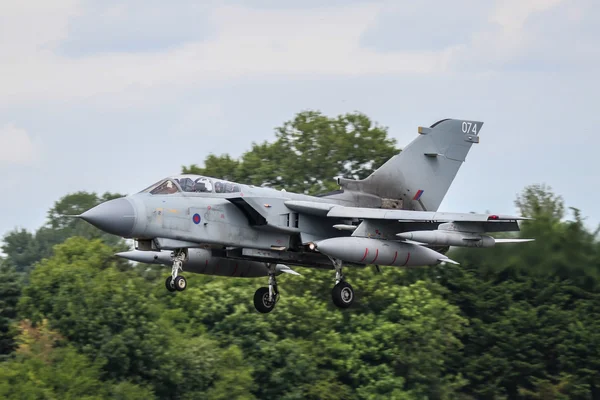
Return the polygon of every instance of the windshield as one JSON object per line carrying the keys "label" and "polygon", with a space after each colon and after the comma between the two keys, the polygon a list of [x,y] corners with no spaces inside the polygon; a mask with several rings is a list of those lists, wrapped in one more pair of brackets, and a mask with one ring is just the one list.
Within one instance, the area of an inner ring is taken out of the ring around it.
{"label": "windshield", "polygon": [[149,192],[152,194],[171,194],[176,193],[180,190],[179,189],[172,180],[168,179],[163,182],[154,188]]}
{"label": "windshield", "polygon": [[180,176],[167,178],[160,181],[142,191],[142,193],[159,194],[170,194],[179,192],[196,193],[235,193],[241,191],[240,185],[235,183],[197,175],[182,175]]}

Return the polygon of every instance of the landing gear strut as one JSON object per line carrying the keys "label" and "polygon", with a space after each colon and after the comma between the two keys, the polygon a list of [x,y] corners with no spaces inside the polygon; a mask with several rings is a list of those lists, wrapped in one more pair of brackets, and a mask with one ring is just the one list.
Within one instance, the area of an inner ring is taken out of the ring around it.
{"label": "landing gear strut", "polygon": [[345,281],[342,271],[342,261],[338,259],[332,258],[330,257],[331,261],[333,262],[336,273],[335,281],[336,283],[332,290],[332,298],[333,302],[337,307],[342,308],[347,308],[351,306],[354,301],[355,295],[352,286]]}
{"label": "landing gear strut", "polygon": [[275,273],[276,271],[276,265],[267,263],[266,265],[269,271],[269,286],[260,288],[255,292],[254,299],[254,303],[255,307],[259,312],[264,313],[268,313],[273,310],[274,307],[279,298],[279,295]]}
{"label": "landing gear strut", "polygon": [[182,276],[177,274],[182,269],[183,263],[187,258],[187,254],[185,249],[178,249],[173,252],[171,256],[173,261],[171,276],[167,277],[165,284],[167,290],[171,292],[178,291],[184,291],[187,287],[187,283],[186,279]]}

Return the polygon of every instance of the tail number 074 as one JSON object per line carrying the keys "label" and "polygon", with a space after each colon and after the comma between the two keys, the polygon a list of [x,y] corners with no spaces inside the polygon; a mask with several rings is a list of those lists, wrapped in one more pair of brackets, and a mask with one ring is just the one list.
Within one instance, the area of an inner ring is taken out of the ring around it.
{"label": "tail number 074", "polygon": [[465,133],[470,133],[477,134],[477,125],[476,123],[468,122],[462,122],[462,132]]}

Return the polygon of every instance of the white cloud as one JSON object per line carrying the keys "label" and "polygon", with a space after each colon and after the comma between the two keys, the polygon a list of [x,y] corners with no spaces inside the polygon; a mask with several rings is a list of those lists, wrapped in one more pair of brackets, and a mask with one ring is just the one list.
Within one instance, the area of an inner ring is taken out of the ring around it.
{"label": "white cloud", "polygon": [[39,146],[37,142],[31,138],[26,130],[18,128],[12,124],[7,124],[0,127],[0,163],[19,164],[31,164],[36,160],[39,154]]}
{"label": "white cloud", "polygon": [[453,49],[437,52],[408,52],[382,53],[360,47],[359,39],[378,14],[380,7],[376,5],[363,5],[340,8],[323,8],[304,10],[257,10],[239,7],[223,7],[214,9],[211,18],[217,32],[206,40],[198,38],[177,47],[155,52],[105,53],[72,58],[54,51],[55,45],[66,37],[69,19],[81,12],[78,4],[72,1],[64,0],[63,7],[41,18],[43,10],[32,15],[16,10],[11,11],[12,22],[3,28],[4,37],[17,38],[16,42],[5,40],[0,43],[0,54],[10,54],[8,62],[0,64],[0,105],[36,101],[86,99],[107,93],[134,93],[163,87],[186,88],[212,83],[216,80],[268,74],[310,75],[315,74],[353,75],[382,73],[409,74],[431,73],[445,70]]}
{"label": "white cloud", "polygon": [[518,33],[522,30],[528,18],[533,14],[547,10],[557,6],[565,0],[507,0],[498,2],[491,18],[492,21],[498,23],[503,29],[503,31],[511,35]]}
{"label": "white cloud", "polygon": [[591,72],[595,71],[600,60],[600,52],[597,45],[599,15],[595,0],[498,0],[486,15],[477,15],[472,17],[486,19],[486,24],[473,31],[470,38],[455,52],[449,68],[454,71],[463,71],[480,76],[503,73],[508,70],[526,72],[543,72],[565,70],[580,73],[584,71]]}
{"label": "white cloud", "polygon": [[[95,9],[73,0],[59,0],[58,5],[31,0],[17,3],[8,2],[0,7],[0,64],[0,106],[39,102],[81,101],[97,102],[114,107],[127,108],[149,103],[164,102],[183,91],[195,90],[229,80],[268,76],[285,76],[291,79],[309,76],[414,75],[436,75],[461,71],[480,74],[514,60],[544,40],[543,33],[536,35],[528,30],[528,22],[534,16],[557,7],[563,0],[516,0],[498,1],[492,11],[473,11],[472,20],[488,20],[487,25],[476,24],[471,35],[459,43],[453,42],[440,49],[380,50],[362,46],[361,39],[387,10],[385,4],[369,3],[339,7],[299,9],[256,9],[238,6],[204,7],[201,12],[206,18],[202,21],[212,28],[212,33],[204,36],[191,31],[175,45],[152,51],[116,51],[88,52],[74,56],[59,50],[58,45],[68,40],[70,26],[82,14],[91,26],[86,34],[119,36],[113,25],[102,19],[109,15],[120,20],[120,26],[130,26],[124,34],[136,32],[135,7],[111,7],[97,15]],[[159,26],[160,5],[154,5],[152,23],[158,25],[149,40],[155,40],[161,30],[168,32],[177,19],[173,17],[173,6],[169,3],[170,16]],[[389,41],[412,41],[410,36],[380,38]],[[573,12],[570,22],[582,16]]]}
{"label": "white cloud", "polygon": [[500,31],[496,33],[493,39],[494,51],[504,53],[513,53],[530,46],[532,38],[526,33],[526,24],[529,18],[536,14],[554,8],[565,0],[507,0],[498,2],[495,9],[490,17],[490,21],[499,25]]}
{"label": "white cloud", "polygon": [[8,1],[0,2],[0,59],[3,63],[30,58],[41,53],[50,52],[63,40],[68,37],[68,25],[69,19],[79,14],[80,10],[77,0],[54,0],[50,2],[30,0],[22,1]]}

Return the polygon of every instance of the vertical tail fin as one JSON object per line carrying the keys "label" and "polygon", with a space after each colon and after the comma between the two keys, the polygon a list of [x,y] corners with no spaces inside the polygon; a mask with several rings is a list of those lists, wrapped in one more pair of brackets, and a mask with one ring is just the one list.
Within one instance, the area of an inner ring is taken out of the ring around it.
{"label": "vertical tail fin", "polygon": [[419,136],[406,146],[402,152],[389,160],[366,179],[357,181],[341,179],[339,184],[346,189],[358,191],[375,195],[383,199],[402,200],[402,209],[436,211],[441,203],[473,143],[479,143],[478,134],[484,122],[452,119],[446,119],[437,122],[428,128],[419,127]]}

